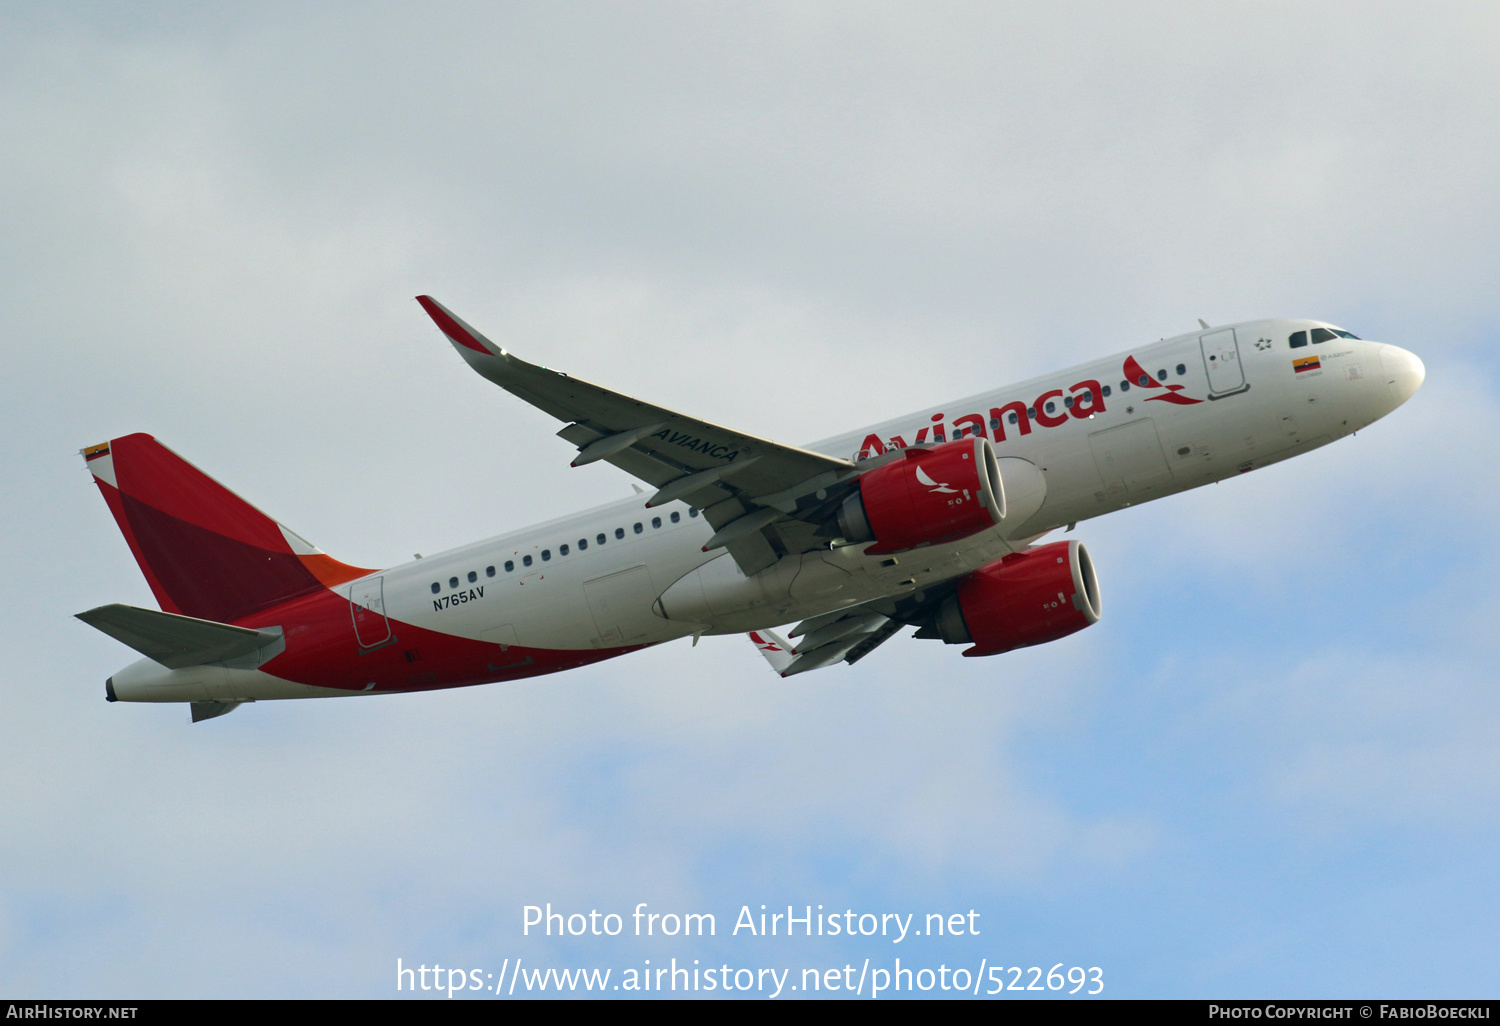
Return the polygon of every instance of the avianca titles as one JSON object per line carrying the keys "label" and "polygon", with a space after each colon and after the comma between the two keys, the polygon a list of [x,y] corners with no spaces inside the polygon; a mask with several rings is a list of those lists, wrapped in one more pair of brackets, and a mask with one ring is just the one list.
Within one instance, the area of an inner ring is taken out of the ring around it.
{"label": "avianca titles", "polygon": [[[1316,320],[1276,319],[1208,327],[1048,376],[942,404],[801,448],[774,442],[645,402],[515,358],[428,296],[417,300],[476,373],[564,423],[558,435],[577,449],[572,466],[606,460],[651,486],[638,496],[391,568],[371,569],[341,563],[249,504],[147,434],[130,434],[83,450],[84,459],[161,608],[108,604],[77,615],[145,656],[106,681],[109,701],[188,702],[196,722],[250,701],[419,691],[504,681],[571,669],[690,635],[746,633],[781,676],[861,659],[905,627],[982,657],[1058,639],[1097,622],[1101,606],[1095,566],[1080,541],[1041,541],[1065,525],[1267,466],[1353,433],[1399,407],[1419,389],[1426,371],[1417,356]],[[796,622],[785,638],[772,628]]]}

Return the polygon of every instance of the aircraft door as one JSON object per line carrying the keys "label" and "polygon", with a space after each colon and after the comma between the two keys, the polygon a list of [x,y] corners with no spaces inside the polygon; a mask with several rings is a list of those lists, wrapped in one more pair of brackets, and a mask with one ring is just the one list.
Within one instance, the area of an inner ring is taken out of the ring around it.
{"label": "aircraft door", "polygon": [[376,577],[356,582],[350,586],[349,595],[353,625],[360,648],[367,651],[392,641],[391,630],[383,605],[383,577]]}
{"label": "aircraft door", "polygon": [[1242,391],[1246,386],[1234,329],[1224,329],[1202,335],[1200,339],[1201,350],[1209,381],[1211,396],[1216,397]]}

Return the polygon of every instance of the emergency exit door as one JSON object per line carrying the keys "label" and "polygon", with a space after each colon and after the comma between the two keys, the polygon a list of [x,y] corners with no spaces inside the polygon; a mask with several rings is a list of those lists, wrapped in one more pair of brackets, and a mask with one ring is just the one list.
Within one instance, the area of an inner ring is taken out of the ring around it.
{"label": "emergency exit door", "polygon": [[1203,358],[1209,382],[1211,399],[1245,390],[1246,386],[1234,329],[1224,329],[1202,335],[1200,341]]}

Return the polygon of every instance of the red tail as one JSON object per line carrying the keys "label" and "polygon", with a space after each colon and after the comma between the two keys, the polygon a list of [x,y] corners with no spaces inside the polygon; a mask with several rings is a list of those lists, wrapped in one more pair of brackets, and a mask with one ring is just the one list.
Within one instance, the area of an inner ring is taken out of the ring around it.
{"label": "red tail", "polygon": [[285,601],[373,572],[338,562],[253,507],[146,434],[133,434],[84,450],[85,460],[163,611],[231,623]]}

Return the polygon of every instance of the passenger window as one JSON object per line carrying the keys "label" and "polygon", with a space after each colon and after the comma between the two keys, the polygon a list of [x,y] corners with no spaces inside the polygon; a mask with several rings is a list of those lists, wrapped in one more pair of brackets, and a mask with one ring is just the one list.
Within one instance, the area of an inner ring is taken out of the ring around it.
{"label": "passenger window", "polygon": [[636,522],[633,526],[634,533],[639,534],[643,533],[643,526],[641,522]]}
{"label": "passenger window", "polygon": [[1314,344],[1319,344],[1336,338],[1333,332],[1323,328],[1317,328],[1312,330],[1311,335],[1311,342]]}
{"label": "passenger window", "polygon": [[529,554],[523,556],[523,566],[530,567],[533,563],[533,557]]}
{"label": "passenger window", "polygon": [[992,430],[998,430],[1001,426],[1001,420],[997,417],[992,417],[990,420],[989,425]]}
{"label": "passenger window", "polygon": [[1138,383],[1143,387],[1148,385],[1150,380],[1148,375],[1143,374],[1139,376]]}
{"label": "passenger window", "polygon": [[436,594],[440,592],[441,587],[438,582],[433,582],[431,585],[431,589],[432,593]]}
{"label": "passenger window", "polygon": [[1049,414],[1055,412],[1055,403],[1052,401],[1048,401],[1045,405],[1045,409]]}
{"label": "passenger window", "polygon": [[514,572],[514,562],[508,559],[504,564],[504,568],[507,573]]}
{"label": "passenger window", "polygon": [[601,533],[596,536],[596,543],[599,545],[603,545],[606,543],[607,537],[604,533]]}
{"label": "passenger window", "polygon": [[625,535],[624,528],[616,528],[614,533],[617,539],[623,539]]}
{"label": "passenger window", "polygon": [[578,540],[577,545],[579,550],[582,551],[586,550],[588,547],[588,543],[587,539],[582,538]]}
{"label": "passenger window", "polygon": [[1035,419],[1037,414],[1035,408],[1027,408],[1026,412],[1029,419]]}
{"label": "passenger window", "polygon": [[676,523],[680,522],[681,516],[679,511],[673,511],[670,515],[670,519],[672,523]]}
{"label": "passenger window", "polygon": [[1168,375],[1166,369],[1159,369],[1157,373],[1157,377],[1159,381],[1165,381]]}
{"label": "passenger window", "polygon": [[1120,390],[1124,392],[1128,391],[1130,387],[1129,381],[1122,380],[1120,384]]}
{"label": "passenger window", "polygon": [[1102,387],[1102,395],[1105,397],[1109,397],[1112,393],[1111,386],[1106,385]]}
{"label": "passenger window", "polygon": [[1289,348],[1295,348],[1303,347],[1307,345],[1307,331],[1299,331],[1292,333],[1289,337]]}
{"label": "passenger window", "polygon": [[661,517],[653,517],[651,522],[654,529],[659,529],[662,525]]}
{"label": "passenger window", "polygon": [[1064,398],[1064,403],[1065,407],[1070,408],[1074,405],[1074,396],[1068,396]]}
{"label": "passenger window", "polygon": [[1178,364],[1175,369],[1177,376],[1184,376],[1186,372],[1186,366],[1183,364]]}
{"label": "passenger window", "polygon": [[689,513],[689,517],[695,518],[699,516],[699,511],[695,508],[690,508]]}
{"label": "passenger window", "polygon": [[459,584],[459,578],[455,576],[450,579],[449,585],[451,589],[456,589]]}
{"label": "passenger window", "polygon": [[468,583],[473,583],[477,582],[478,577],[477,572],[471,571],[467,574]]}
{"label": "passenger window", "polygon": [[551,551],[548,549],[543,549],[541,553],[541,557],[543,561],[550,561],[551,557]]}
{"label": "passenger window", "polygon": [[492,578],[496,576],[496,569],[493,565],[486,567],[486,575],[488,578]]}
{"label": "passenger window", "polygon": [[1013,425],[1018,424],[1018,414],[1012,411],[1009,415],[1009,422]]}
{"label": "passenger window", "polygon": [[565,543],[560,546],[560,555],[565,556],[569,554],[569,546]]}

